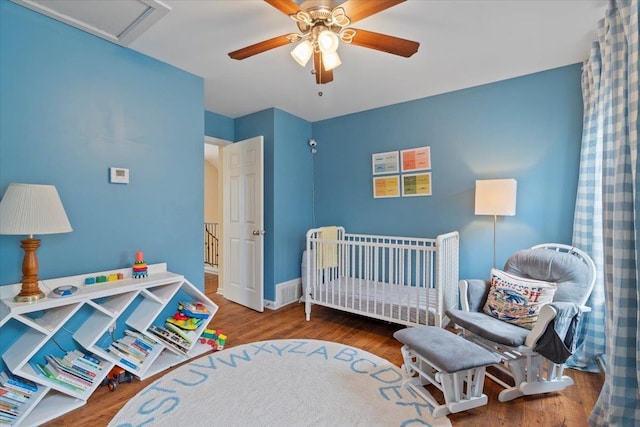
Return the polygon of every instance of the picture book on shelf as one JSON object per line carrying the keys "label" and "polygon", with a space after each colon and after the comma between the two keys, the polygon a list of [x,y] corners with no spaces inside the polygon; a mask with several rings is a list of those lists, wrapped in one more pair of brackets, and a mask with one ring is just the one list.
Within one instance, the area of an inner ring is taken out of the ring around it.
{"label": "picture book on shelf", "polygon": [[79,386],[68,381],[64,381],[61,379],[47,368],[48,364],[47,365],[43,365],[36,363],[32,365],[34,369],[38,374],[56,384],[69,388],[73,390],[82,392],[86,390],[87,387]]}
{"label": "picture book on shelf", "polygon": [[95,373],[93,373],[93,376],[86,374],[70,365],[68,365],[60,359],[52,355],[49,355],[44,357],[50,366],[54,369],[57,373],[67,377],[67,376],[74,380],[78,380],[83,383],[85,382],[90,385],[93,381],[95,377]]}
{"label": "picture book on shelf", "polygon": [[157,336],[164,342],[168,344],[173,348],[183,354],[185,354],[189,347],[188,343],[182,339],[182,338],[168,330],[159,326],[153,325],[149,327],[149,331]]}
{"label": "picture book on shelf", "polygon": [[78,350],[72,350],[65,355],[63,359],[68,362],[75,366],[97,372],[102,370],[104,366],[104,362],[91,355],[86,354]]}
{"label": "picture book on shelf", "polygon": [[129,369],[140,370],[140,366],[142,362],[138,359],[133,358],[130,354],[122,351],[116,346],[112,343],[108,350],[118,362],[124,365]]}
{"label": "picture book on shelf", "polygon": [[19,403],[23,403],[27,402],[30,396],[24,394],[20,392],[15,390],[9,389],[3,386],[0,386],[0,399],[7,399],[11,401]]}
{"label": "picture book on shelf", "polygon": [[32,381],[15,375],[10,372],[6,371],[2,371],[0,374],[0,385],[5,386],[9,386],[30,392],[34,392],[38,390],[38,387],[36,383]]}

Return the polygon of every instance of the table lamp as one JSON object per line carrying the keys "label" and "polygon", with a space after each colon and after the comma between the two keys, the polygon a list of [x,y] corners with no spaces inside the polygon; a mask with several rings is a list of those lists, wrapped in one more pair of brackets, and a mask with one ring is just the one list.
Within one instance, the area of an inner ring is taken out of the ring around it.
{"label": "table lamp", "polygon": [[476,180],[475,203],[475,215],[493,215],[494,219],[493,246],[493,266],[495,269],[496,261],[496,228],[497,216],[514,216],[516,213],[516,204],[517,182],[515,179],[496,179],[494,180]]}
{"label": "table lamp", "polygon": [[22,266],[23,277],[21,291],[14,299],[18,302],[32,302],[44,297],[44,293],[39,289],[38,264],[36,252],[40,245],[40,240],[33,235],[65,233],[73,231],[71,227],[55,186],[51,185],[41,185],[12,183],[8,187],[0,203],[0,234],[7,235],[28,235],[29,237],[21,241],[21,246],[25,253]]}

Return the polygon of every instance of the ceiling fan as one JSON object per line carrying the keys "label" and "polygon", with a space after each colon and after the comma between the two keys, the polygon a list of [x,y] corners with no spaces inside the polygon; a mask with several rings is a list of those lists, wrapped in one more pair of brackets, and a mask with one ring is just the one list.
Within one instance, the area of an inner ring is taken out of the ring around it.
{"label": "ceiling fan", "polygon": [[342,64],[336,50],[340,41],[409,58],[418,51],[418,42],[378,33],[349,27],[353,23],[403,2],[406,0],[346,0],[340,4],[335,0],[306,0],[300,6],[292,0],[264,0],[264,1],[292,18],[297,24],[300,33],[291,33],[260,42],[229,53],[232,59],[241,60],[287,44],[300,42],[290,54],[304,68],[312,55],[316,82],[321,85],[333,81],[333,69]]}

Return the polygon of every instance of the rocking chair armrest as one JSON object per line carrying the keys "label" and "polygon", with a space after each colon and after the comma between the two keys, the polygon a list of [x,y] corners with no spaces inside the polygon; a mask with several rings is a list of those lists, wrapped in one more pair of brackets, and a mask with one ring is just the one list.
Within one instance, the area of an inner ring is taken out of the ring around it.
{"label": "rocking chair armrest", "polygon": [[544,333],[551,322],[557,315],[557,310],[550,305],[547,304],[541,307],[538,318],[534,326],[527,336],[525,340],[525,346],[531,349],[534,347],[539,339]]}
{"label": "rocking chair armrest", "polygon": [[[544,305],[540,310],[537,321],[525,340],[525,346],[531,348],[535,346],[538,340],[544,333],[551,322],[554,319],[559,315],[558,310],[562,312],[568,307],[575,304],[564,302],[557,302]],[[575,306],[580,312],[585,313],[591,311],[591,308],[587,306]],[[562,317],[564,314],[560,314]]]}
{"label": "rocking chair armrest", "polygon": [[482,311],[484,305],[490,288],[490,284],[489,281],[478,279],[459,280],[459,289],[461,306],[462,310],[469,312],[470,311],[478,312]]}

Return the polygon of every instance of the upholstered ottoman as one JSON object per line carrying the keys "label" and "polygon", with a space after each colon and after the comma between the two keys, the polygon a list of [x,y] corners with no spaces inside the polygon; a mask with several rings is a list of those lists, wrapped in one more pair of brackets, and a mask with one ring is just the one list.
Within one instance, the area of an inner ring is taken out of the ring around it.
{"label": "upholstered ottoman", "polygon": [[[417,376],[406,381],[405,386],[412,389],[433,406],[432,416],[437,418],[452,413],[459,412],[487,404],[487,397],[483,392],[485,367],[500,362],[499,356],[463,338],[438,327],[426,326],[402,329],[394,333],[394,337],[404,345],[401,349],[404,361],[403,367],[408,374]],[[445,403],[441,405],[424,386],[431,383],[443,392]]]}

